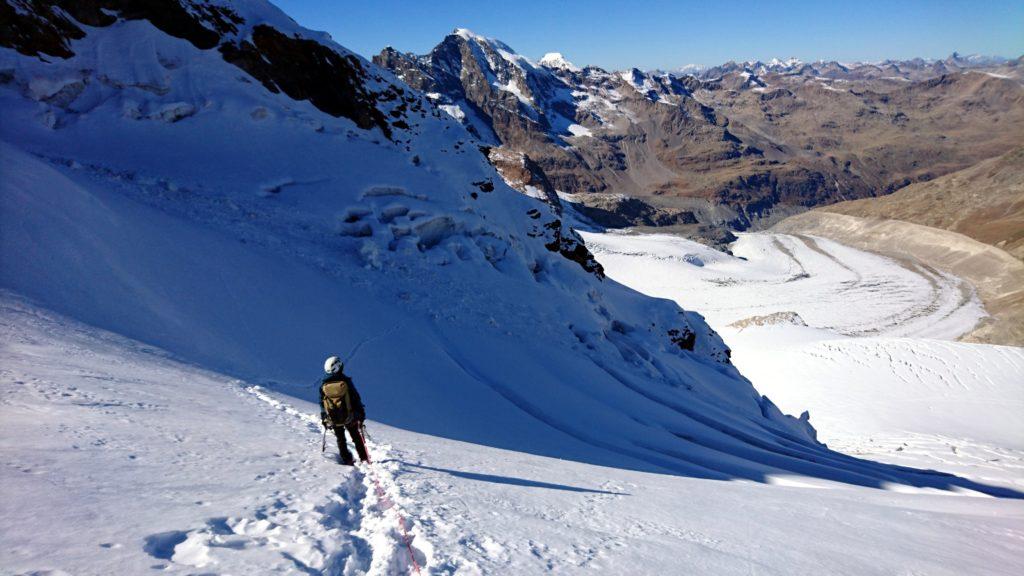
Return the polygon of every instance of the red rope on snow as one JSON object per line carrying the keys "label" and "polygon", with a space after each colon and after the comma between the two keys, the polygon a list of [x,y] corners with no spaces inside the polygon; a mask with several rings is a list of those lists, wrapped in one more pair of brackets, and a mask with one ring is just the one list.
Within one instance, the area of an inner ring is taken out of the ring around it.
{"label": "red rope on snow", "polygon": [[409,555],[413,567],[416,574],[420,575],[420,569],[411,546],[411,539],[405,525],[405,520],[397,504],[392,500],[387,495],[379,481],[371,458],[362,427],[358,428],[367,458],[367,463],[369,464],[370,476],[375,485],[375,491],[379,500],[394,510],[398,521],[399,529],[402,535],[403,541]]}

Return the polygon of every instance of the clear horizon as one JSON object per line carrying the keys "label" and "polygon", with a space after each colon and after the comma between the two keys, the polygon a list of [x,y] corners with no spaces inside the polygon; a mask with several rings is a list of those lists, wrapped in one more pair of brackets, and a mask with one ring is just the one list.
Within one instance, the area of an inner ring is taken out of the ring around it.
{"label": "clear horizon", "polygon": [[869,62],[890,59],[942,59],[954,52],[1016,58],[1024,53],[1024,0],[996,0],[983,3],[911,0],[893,5],[877,0],[866,0],[853,5],[803,1],[766,3],[744,0],[717,7],[701,2],[669,2],[642,1],[627,4],[603,0],[590,2],[522,0],[512,6],[465,0],[443,0],[429,5],[385,0],[372,3],[330,2],[322,0],[271,0],[303,26],[330,33],[337,42],[369,59],[387,45],[403,52],[426,54],[455,28],[467,28],[483,36],[499,39],[526,57],[536,60],[548,52],[559,52],[576,65],[593,65],[608,69],[674,69],[690,64],[710,66],[726,62],[796,57],[804,61],[828,60]]}

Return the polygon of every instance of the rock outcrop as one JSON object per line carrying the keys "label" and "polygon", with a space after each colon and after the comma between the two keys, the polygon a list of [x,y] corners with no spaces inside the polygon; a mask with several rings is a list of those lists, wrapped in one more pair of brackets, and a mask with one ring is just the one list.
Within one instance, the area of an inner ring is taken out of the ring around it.
{"label": "rock outcrop", "polygon": [[[119,21],[146,20],[168,35],[186,40],[199,49],[218,49],[225,60],[250,74],[272,92],[283,92],[293,99],[305,100],[332,116],[349,118],[362,129],[377,128],[390,139],[393,128],[409,128],[403,117],[411,106],[414,112],[423,110],[417,99],[407,95],[400,89],[369,76],[359,57],[338,46],[329,47],[315,40],[289,36],[264,23],[252,26],[228,7],[189,0],[31,0],[18,9],[8,2],[0,3],[0,45],[30,56],[68,58],[74,55],[70,42],[86,36],[82,26],[107,27]],[[387,116],[382,108],[391,108]]]}

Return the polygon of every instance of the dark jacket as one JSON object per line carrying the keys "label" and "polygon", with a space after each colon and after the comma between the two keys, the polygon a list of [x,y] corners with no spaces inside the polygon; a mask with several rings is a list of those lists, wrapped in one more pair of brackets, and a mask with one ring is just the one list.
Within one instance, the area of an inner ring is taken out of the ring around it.
{"label": "dark jacket", "polygon": [[365,420],[365,408],[360,396],[351,379],[346,375],[339,371],[338,373],[328,375],[322,379],[320,390],[321,421],[325,423],[329,421],[339,426],[347,422],[350,416],[345,412],[344,407],[329,414],[325,410],[323,385],[330,382],[345,381],[346,383],[353,414],[353,421],[361,421]]}

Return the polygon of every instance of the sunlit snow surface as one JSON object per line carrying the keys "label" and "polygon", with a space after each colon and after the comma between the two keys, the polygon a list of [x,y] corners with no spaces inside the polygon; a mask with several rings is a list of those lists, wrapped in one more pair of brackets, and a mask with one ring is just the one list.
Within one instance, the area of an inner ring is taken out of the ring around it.
{"label": "sunlit snow surface", "polygon": [[[611,277],[648,294],[673,299],[682,305],[701,311],[732,348],[734,362],[755,386],[791,414],[809,410],[820,439],[843,452],[910,466],[933,468],[1024,487],[1024,380],[1024,350],[1012,347],[971,344],[948,341],[970,330],[984,312],[971,286],[962,280],[912,261],[899,261],[860,251],[822,238],[765,233],[745,234],[732,246],[737,258],[675,236],[583,233]],[[760,326],[744,319],[793,312],[805,323],[784,321]]]}
{"label": "sunlit snow surface", "polygon": [[[158,350],[52,315],[5,294],[0,312],[0,396],[4,495],[2,507],[5,524],[0,560],[10,573],[135,574],[224,574],[305,573],[398,575],[412,573],[407,547],[398,529],[396,512],[406,517],[412,551],[425,574],[508,574],[841,573],[1014,574],[1021,554],[1021,501],[917,491],[909,494],[821,482],[798,476],[780,476],[767,483],[712,481],[583,464],[417,434],[370,422],[371,450],[386,498],[378,497],[369,470],[341,468],[332,454],[321,456],[315,405],[169,359]],[[970,451],[923,455],[926,462],[986,475],[975,448],[950,432],[950,444]],[[836,422],[868,429],[843,397]],[[990,456],[1019,461],[1019,452],[1001,449]],[[909,433],[907,454],[921,448]]]}
{"label": "sunlit snow surface", "polygon": [[[828,326],[836,332],[772,336],[760,360],[741,341],[770,329],[728,334],[741,369],[794,415],[809,407],[826,440],[852,453],[962,473],[967,479],[850,458],[815,445],[805,421],[783,415],[730,366],[713,359],[722,343],[695,314],[587,274],[534,237],[551,210],[502,184],[460,125],[443,113],[414,116],[395,142],[264,88],[219,57],[130,20],[74,41],[75,59],[47,62],[0,49],[0,63],[11,79],[0,86],[0,247],[0,445],[4,466],[0,467],[0,569],[13,574],[269,573],[406,574],[412,562],[400,535],[398,513],[407,520],[412,556],[429,574],[644,573],[1011,573],[1023,551],[1020,501],[979,495],[1019,495],[1019,454],[1003,421],[1019,396],[1008,380],[1020,369],[1020,351],[948,344],[888,338],[893,335],[954,336],[981,314],[974,297],[957,280],[827,245],[782,237],[750,237],[749,263],[657,239],[617,261],[610,248],[599,253],[613,276],[629,284],[649,281],[653,270],[687,309],[705,311],[714,325],[794,307],[811,326]],[[321,454],[313,378],[327,353],[343,353],[368,405],[375,469],[348,470]],[[263,2],[232,1],[247,18],[316,39]],[[695,351],[683,351],[666,338],[666,329],[685,325],[698,329]],[[833,364],[846,376],[842,397],[823,387]],[[846,356],[819,347],[861,335]],[[895,385],[909,391],[895,409],[881,392]],[[923,352],[943,358],[903,368]],[[913,403],[926,391],[949,401]],[[378,83],[392,77],[364,61]],[[786,377],[798,360],[809,372]],[[680,258],[670,270],[655,265]]]}
{"label": "sunlit snow surface", "polygon": [[970,330],[985,313],[971,286],[962,280],[915,262],[894,260],[857,250],[823,238],[777,234],[742,234],[732,248],[736,258],[688,240],[667,235],[583,234],[588,244],[615,279],[650,295],[672,299],[688,309],[697,310],[716,328],[753,316],[781,312],[797,312],[808,325],[854,336],[878,335],[954,338]]}

